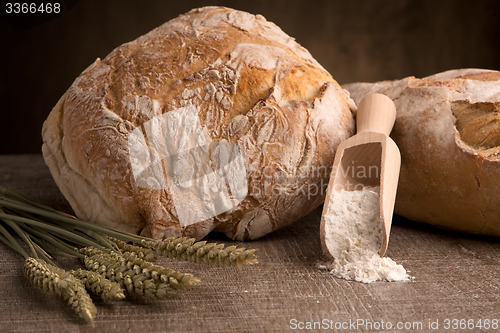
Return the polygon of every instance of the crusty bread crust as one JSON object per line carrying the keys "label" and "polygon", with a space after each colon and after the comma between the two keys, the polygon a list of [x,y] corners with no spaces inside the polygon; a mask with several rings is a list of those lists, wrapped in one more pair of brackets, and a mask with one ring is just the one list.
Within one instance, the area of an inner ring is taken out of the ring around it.
{"label": "crusty bread crust", "polygon": [[357,103],[365,96],[375,92],[385,94],[393,99],[397,108],[396,122],[391,136],[400,148],[402,159],[401,173],[396,202],[395,212],[410,219],[460,231],[500,236],[500,72],[491,70],[471,69],[458,69],[436,74],[422,79],[410,77],[395,81],[385,81],[374,83],[355,83],[343,85]]}
{"label": "crusty bread crust", "polygon": [[[79,218],[142,234],[156,238],[183,235],[200,239],[215,228],[234,239],[254,239],[291,223],[321,204],[324,198],[324,190],[310,191],[311,186],[327,186],[329,172],[313,172],[331,167],[337,145],[354,133],[353,114],[355,107],[348,95],[308,52],[277,27],[260,16],[221,7],[206,7],[193,10],[172,20],[131,42],[121,45],[102,60],[98,59],[79,76],[53,109],[43,127],[43,154],[56,182]],[[236,208],[209,219],[181,228],[170,189],[147,189],[138,187],[132,174],[127,138],[134,129],[156,116],[190,105],[195,106],[206,137],[213,142],[228,142],[237,144],[243,156],[247,172],[248,195]]]}

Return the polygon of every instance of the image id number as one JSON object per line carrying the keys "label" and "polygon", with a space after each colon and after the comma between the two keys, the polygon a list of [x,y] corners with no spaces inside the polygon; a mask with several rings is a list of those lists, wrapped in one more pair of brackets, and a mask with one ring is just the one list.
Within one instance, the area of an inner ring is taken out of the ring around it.
{"label": "image id number", "polygon": [[474,330],[478,329],[491,330],[489,329],[496,330],[499,328],[499,319],[482,319],[477,320],[471,319],[468,320],[464,319],[445,319],[443,328],[447,330],[451,329],[454,330]]}
{"label": "image id number", "polygon": [[33,3],[6,3],[5,12],[8,14],[25,14],[32,13],[30,14],[41,13],[51,14],[53,13],[57,14],[61,12],[61,3],[39,3],[41,4]]}

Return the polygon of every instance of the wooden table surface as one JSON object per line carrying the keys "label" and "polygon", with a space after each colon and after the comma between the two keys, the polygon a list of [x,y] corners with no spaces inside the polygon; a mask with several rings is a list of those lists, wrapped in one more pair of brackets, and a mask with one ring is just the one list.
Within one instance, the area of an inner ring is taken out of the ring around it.
{"label": "wooden table surface", "polygon": [[[60,332],[283,332],[312,327],[326,329],[339,328],[345,332],[371,331],[432,332],[446,331],[445,326],[457,324],[458,332],[476,332],[480,329],[460,329],[460,324],[467,325],[490,322],[490,331],[494,331],[494,323],[500,321],[500,243],[498,239],[447,232],[395,217],[387,255],[403,265],[415,279],[410,282],[364,284],[335,278],[326,271],[319,270],[316,265],[323,258],[319,238],[320,208],[289,227],[278,231],[259,240],[245,243],[231,242],[219,235],[210,235],[208,239],[255,248],[260,261],[258,265],[241,269],[231,268],[215,268],[161,259],[161,263],[196,275],[202,279],[203,284],[182,293],[177,298],[161,301],[135,301],[129,300],[108,304],[97,301],[98,314],[93,325],[85,324],[58,298],[44,293],[32,287],[22,275],[23,258],[0,243],[0,332],[55,331]],[[0,185],[21,189],[36,200],[62,210],[71,210],[61,195],[40,155],[0,156]],[[404,325],[409,329],[396,329],[397,324]],[[463,322],[448,321],[456,318]]]}

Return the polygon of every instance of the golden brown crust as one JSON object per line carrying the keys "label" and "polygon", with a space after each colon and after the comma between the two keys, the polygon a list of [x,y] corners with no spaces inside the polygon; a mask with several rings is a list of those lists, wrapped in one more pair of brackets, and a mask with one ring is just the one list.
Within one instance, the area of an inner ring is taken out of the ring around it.
{"label": "golden brown crust", "polygon": [[[102,60],[98,59],[78,77],[50,114],[43,128],[43,154],[56,182],[80,218],[86,219],[154,237],[181,235],[200,238],[215,228],[236,239],[256,238],[294,221],[322,203],[324,192],[311,193],[307,188],[326,184],[328,175],[302,175],[300,171],[331,167],[336,146],[354,132],[353,104],[346,93],[309,53],[273,24],[260,17],[222,7],[206,7],[193,10],[114,50]],[[244,158],[249,188],[248,196],[233,210],[181,229],[170,187],[155,190],[138,187],[132,172],[127,140],[134,129],[155,117],[186,106],[195,106],[206,139],[213,142],[228,142],[237,144]],[[279,189],[279,195],[268,191],[270,186]]]}
{"label": "golden brown crust", "polygon": [[369,93],[378,92],[386,94],[394,100],[398,111],[395,126],[391,135],[401,150],[402,165],[395,212],[408,218],[455,230],[500,236],[500,133],[500,72],[476,69],[461,69],[440,73],[421,79],[410,77],[397,81],[389,81],[374,83],[356,83],[344,85],[356,102]]}

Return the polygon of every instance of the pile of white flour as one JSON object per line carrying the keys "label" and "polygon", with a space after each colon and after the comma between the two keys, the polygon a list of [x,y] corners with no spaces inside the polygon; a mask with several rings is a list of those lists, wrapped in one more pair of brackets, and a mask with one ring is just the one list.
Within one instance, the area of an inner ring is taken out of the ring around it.
{"label": "pile of white flour", "polygon": [[329,251],[334,258],[334,262],[324,267],[330,269],[332,274],[340,278],[368,283],[380,280],[391,281],[408,281],[410,277],[403,266],[386,257],[380,257],[379,252],[382,242],[382,230],[383,226],[380,215],[380,207],[379,186],[375,187],[366,187],[358,191],[333,191],[330,200],[328,210],[324,216],[325,226],[325,241]]}

